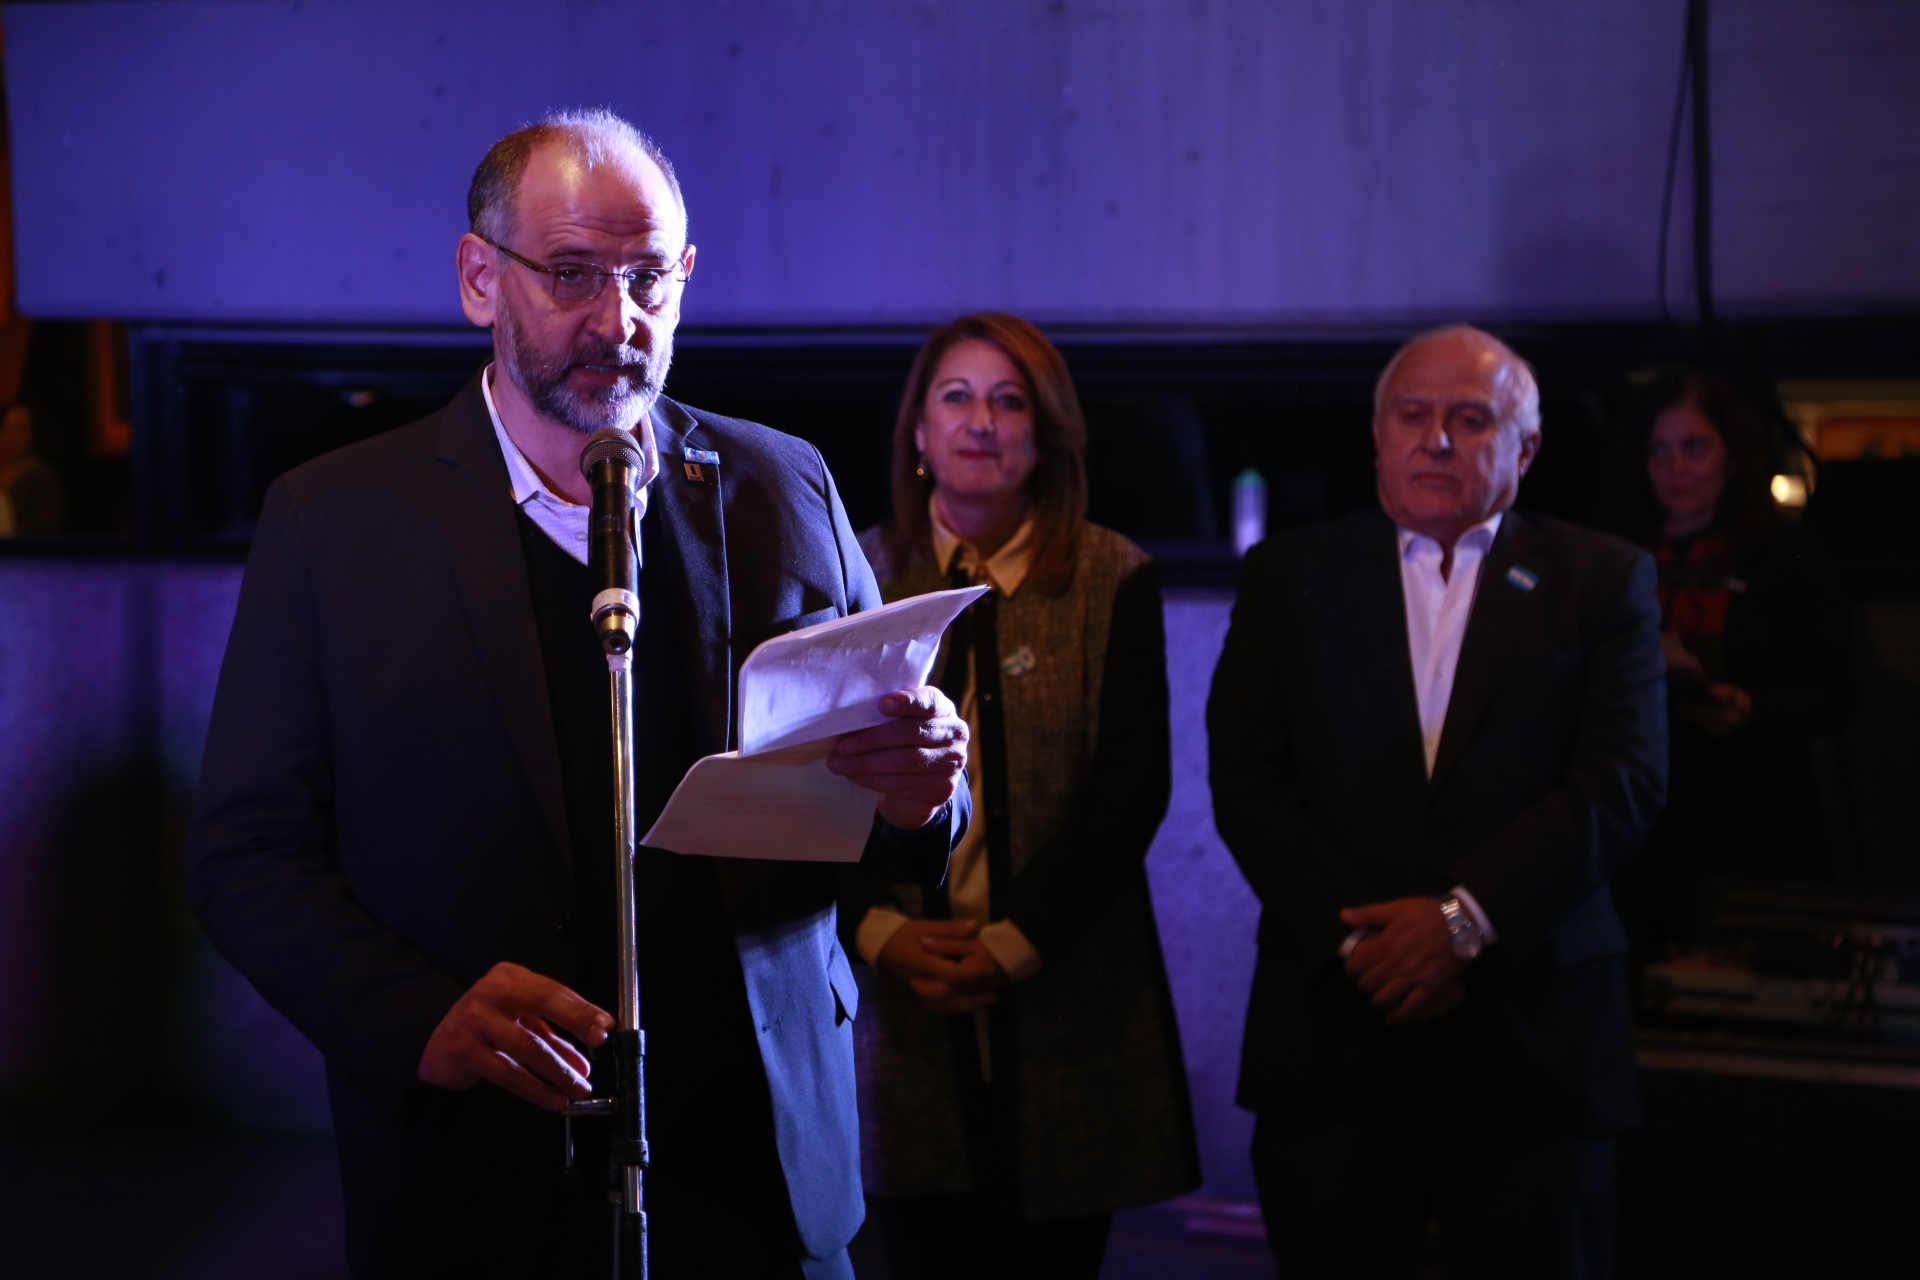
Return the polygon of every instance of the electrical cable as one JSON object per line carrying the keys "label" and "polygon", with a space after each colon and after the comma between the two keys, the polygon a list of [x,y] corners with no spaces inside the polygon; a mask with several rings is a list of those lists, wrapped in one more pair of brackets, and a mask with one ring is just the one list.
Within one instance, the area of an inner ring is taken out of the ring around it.
{"label": "electrical cable", "polygon": [[1688,0],[1692,124],[1693,210],[1693,249],[1696,301],[1699,323],[1711,331],[1717,320],[1714,293],[1713,197],[1710,78],[1709,0]]}
{"label": "electrical cable", "polygon": [[1717,316],[1713,297],[1711,136],[1708,84],[1708,0],[1687,0],[1681,71],[1671,120],[1661,207],[1656,282],[1662,322],[1672,323],[1667,281],[1672,215],[1682,127],[1691,109],[1692,122],[1693,216],[1693,250],[1696,300],[1699,322],[1711,328]]}
{"label": "electrical cable", "polygon": [[1686,115],[1693,63],[1692,42],[1693,25],[1689,17],[1683,35],[1681,64],[1671,121],[1660,217],[1656,271],[1658,302],[1662,321],[1668,323],[1672,321],[1668,298],[1667,277],[1671,222],[1682,128]]}

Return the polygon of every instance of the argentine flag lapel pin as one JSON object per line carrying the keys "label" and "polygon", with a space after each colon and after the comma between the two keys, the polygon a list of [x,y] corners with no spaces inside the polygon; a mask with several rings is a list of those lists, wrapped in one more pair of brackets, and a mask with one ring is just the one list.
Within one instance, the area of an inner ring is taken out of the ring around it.
{"label": "argentine flag lapel pin", "polygon": [[718,484],[717,468],[720,462],[720,455],[715,451],[686,448],[683,454],[683,468],[686,480],[693,482],[714,485]]}
{"label": "argentine flag lapel pin", "polygon": [[1529,593],[1538,585],[1538,575],[1532,571],[1518,565],[1514,565],[1508,569],[1505,579],[1508,583],[1524,593]]}

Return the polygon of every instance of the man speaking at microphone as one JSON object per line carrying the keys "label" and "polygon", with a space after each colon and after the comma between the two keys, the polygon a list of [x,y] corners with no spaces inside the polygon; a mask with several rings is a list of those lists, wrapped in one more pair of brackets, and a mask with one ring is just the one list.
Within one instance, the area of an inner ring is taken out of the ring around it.
{"label": "man speaking at microphone", "polygon": [[[268,491],[220,679],[187,861],[195,910],[218,948],[325,1054],[355,1276],[607,1275],[612,1242],[604,1153],[584,1123],[574,1173],[564,1172],[559,1107],[590,1095],[591,1051],[607,1040],[615,985],[613,802],[606,666],[589,612],[598,588],[587,564],[590,489],[579,460],[591,432],[629,429],[659,476],[637,497],[640,622],[633,649],[636,829],[643,834],[693,760],[730,747],[737,665],[768,636],[879,604],[875,585],[818,451],[780,433],[680,406],[661,395],[694,249],[673,168],[653,143],[610,112],[556,114],[497,142],[476,171],[456,264],[465,314],[493,332],[494,360],[440,413],[290,471]],[[844,1249],[861,1218],[850,1026],[858,996],[834,936],[832,868],[814,864],[685,858],[643,848],[635,859],[651,1161],[646,1187],[654,1276],[851,1276]],[[965,825],[965,725],[935,688],[883,698],[888,724],[840,740],[831,767],[880,795],[865,858],[896,876],[936,883]]]}

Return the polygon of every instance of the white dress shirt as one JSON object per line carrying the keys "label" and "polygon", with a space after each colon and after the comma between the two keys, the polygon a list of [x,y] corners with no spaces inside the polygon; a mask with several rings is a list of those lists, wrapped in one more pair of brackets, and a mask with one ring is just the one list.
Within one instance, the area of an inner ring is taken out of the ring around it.
{"label": "white dress shirt", "polygon": [[[1466,530],[1455,544],[1451,571],[1443,576],[1444,550],[1436,540],[1403,528],[1398,529],[1400,568],[1413,679],[1423,741],[1427,774],[1431,777],[1446,718],[1459,657],[1486,556],[1501,523],[1502,512]],[[1452,889],[1464,909],[1482,929],[1487,945],[1495,941],[1495,932],[1483,909],[1463,885]]]}
{"label": "white dress shirt", "polygon": [[[489,365],[482,376],[483,396],[508,470],[514,501],[553,542],[578,562],[589,563],[590,506],[576,503],[549,489],[536,470],[506,432],[490,392],[496,366]],[[637,493],[633,507],[635,527],[646,512],[649,490],[643,486]],[[635,565],[640,565],[639,539],[635,538]]]}

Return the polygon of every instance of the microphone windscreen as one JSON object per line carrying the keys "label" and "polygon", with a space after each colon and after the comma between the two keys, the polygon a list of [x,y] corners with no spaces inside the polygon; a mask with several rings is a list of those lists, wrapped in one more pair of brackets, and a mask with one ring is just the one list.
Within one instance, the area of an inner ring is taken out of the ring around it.
{"label": "microphone windscreen", "polygon": [[604,462],[616,461],[625,463],[638,473],[643,469],[644,460],[641,448],[631,433],[616,427],[608,427],[595,432],[589,439],[583,451],[580,464],[583,475],[591,479],[594,467]]}

